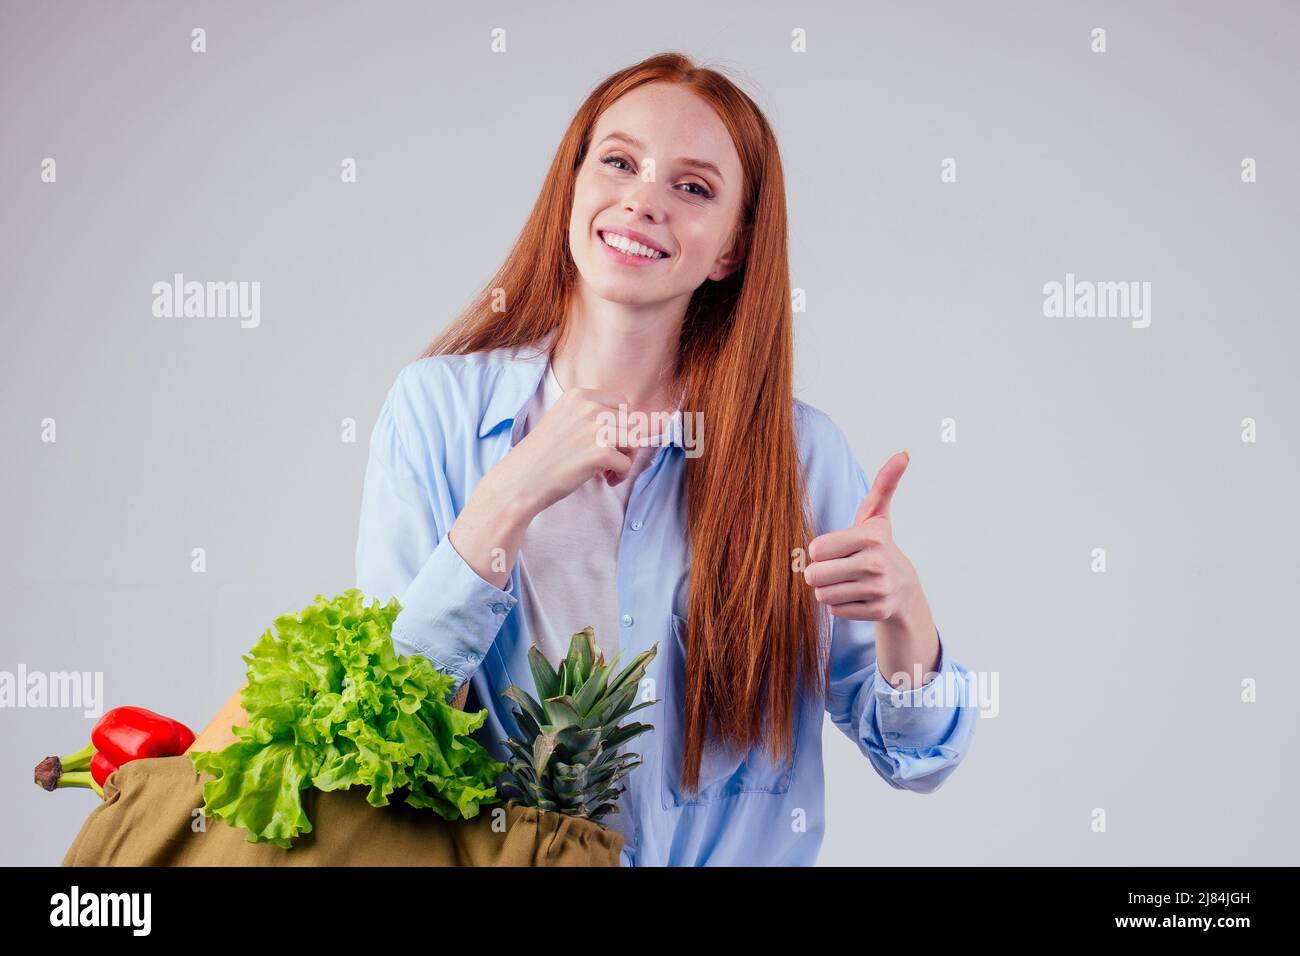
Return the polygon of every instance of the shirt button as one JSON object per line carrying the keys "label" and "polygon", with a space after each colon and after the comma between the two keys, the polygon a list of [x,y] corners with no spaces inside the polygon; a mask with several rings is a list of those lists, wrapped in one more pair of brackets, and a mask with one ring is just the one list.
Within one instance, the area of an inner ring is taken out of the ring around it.
{"label": "shirt button", "polygon": [[497,602],[492,602],[489,606],[492,611],[496,613],[502,613],[504,610],[504,604]]}
{"label": "shirt button", "polygon": [[467,660],[472,663],[475,663],[479,661],[479,654],[472,652],[467,655]]}
{"label": "shirt button", "polygon": [[634,520],[631,525],[632,530],[640,530],[643,525],[642,521],[638,520]]}
{"label": "shirt button", "polygon": [[630,626],[633,622],[632,616],[628,614],[624,614],[621,618],[621,622],[625,627]]}

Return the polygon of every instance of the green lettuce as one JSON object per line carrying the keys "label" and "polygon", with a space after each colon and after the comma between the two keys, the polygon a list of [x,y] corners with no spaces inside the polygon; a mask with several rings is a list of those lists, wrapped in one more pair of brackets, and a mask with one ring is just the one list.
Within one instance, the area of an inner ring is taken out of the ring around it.
{"label": "green lettuce", "polygon": [[391,638],[392,623],[402,608],[394,597],[381,609],[377,597],[368,608],[361,590],[353,587],[329,601],[321,594],[301,613],[281,615],[274,622],[278,637],[268,628],[244,659],[249,682],[240,695],[250,726],[234,728],[238,740],[221,751],[190,752],[195,768],[215,777],[203,785],[203,814],[249,831],[247,843],[270,842],[289,849],[295,836],[313,829],[303,806],[302,791],[311,786],[323,792],[369,785],[368,803],[385,807],[394,791],[405,788],[405,803],[431,809],[447,820],[477,816],[480,805],[498,801],[494,781],[504,768],[470,734],[485,722],[487,710],[466,714],[447,703],[454,680],[421,656],[397,656]]}

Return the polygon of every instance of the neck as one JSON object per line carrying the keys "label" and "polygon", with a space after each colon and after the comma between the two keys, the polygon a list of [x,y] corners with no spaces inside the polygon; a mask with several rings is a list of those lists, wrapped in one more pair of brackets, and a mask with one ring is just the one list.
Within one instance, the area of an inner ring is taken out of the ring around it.
{"label": "neck", "polygon": [[580,282],[570,300],[565,333],[555,344],[550,360],[561,388],[582,387],[611,391],[625,397],[631,412],[675,411],[678,402],[671,378],[677,352],[679,334],[686,301],[673,301],[642,307],[607,301],[584,292]]}

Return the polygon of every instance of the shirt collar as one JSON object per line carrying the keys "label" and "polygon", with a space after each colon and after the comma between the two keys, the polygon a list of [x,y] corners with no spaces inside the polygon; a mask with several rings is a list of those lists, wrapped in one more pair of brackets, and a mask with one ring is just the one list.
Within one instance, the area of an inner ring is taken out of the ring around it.
{"label": "shirt collar", "polygon": [[[513,422],[516,438],[527,406],[540,384],[549,362],[551,345],[557,330],[552,330],[531,345],[494,350],[490,354],[493,360],[504,368],[497,377],[478,428],[478,435],[481,439],[507,421]],[[679,403],[665,430],[663,443],[683,447],[682,411]]]}
{"label": "shirt collar", "polygon": [[505,422],[513,420],[517,422],[540,383],[549,361],[549,346],[555,334],[554,330],[536,343],[519,347],[497,349],[489,353],[492,361],[501,365],[502,371],[489,386],[491,390],[484,413],[479,425],[478,435],[481,439]]}

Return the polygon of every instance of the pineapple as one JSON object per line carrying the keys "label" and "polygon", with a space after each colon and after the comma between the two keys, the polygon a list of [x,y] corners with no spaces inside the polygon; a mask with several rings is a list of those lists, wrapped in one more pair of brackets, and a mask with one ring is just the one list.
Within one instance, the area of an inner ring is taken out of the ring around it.
{"label": "pineapple", "polygon": [[527,654],[541,704],[519,687],[512,686],[502,694],[520,706],[513,714],[525,740],[510,738],[505,742],[511,753],[498,786],[498,795],[517,804],[584,818],[605,827],[600,818],[618,810],[614,802],[625,788],[614,788],[615,783],[642,762],[636,753],[617,754],[619,746],[653,726],[636,722],[620,727],[619,722],[627,715],[659,701],[650,700],[631,707],[648,663],[657,653],[657,644],[638,655],[621,673],[610,679],[620,654],[607,666],[595,640],[593,628],[589,626],[573,635],[569,651],[556,673],[535,641]]}

